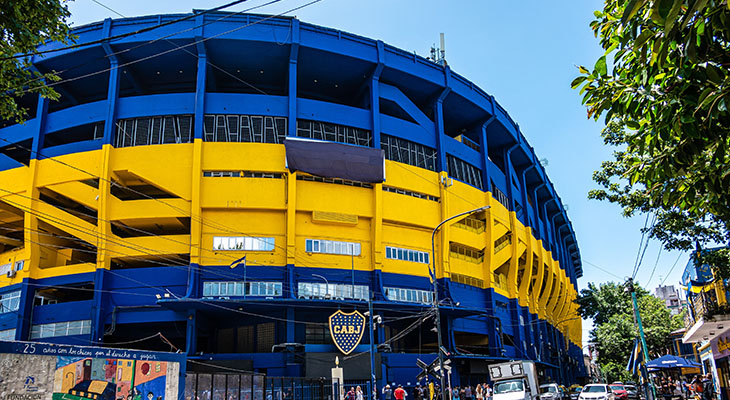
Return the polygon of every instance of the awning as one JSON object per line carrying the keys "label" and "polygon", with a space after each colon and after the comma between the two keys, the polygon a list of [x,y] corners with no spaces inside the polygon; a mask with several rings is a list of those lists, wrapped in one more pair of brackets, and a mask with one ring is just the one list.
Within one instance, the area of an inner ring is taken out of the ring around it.
{"label": "awning", "polygon": [[647,368],[652,369],[682,368],[693,368],[700,367],[700,364],[691,360],[684,358],[672,355],[666,355],[650,361],[646,364]]}

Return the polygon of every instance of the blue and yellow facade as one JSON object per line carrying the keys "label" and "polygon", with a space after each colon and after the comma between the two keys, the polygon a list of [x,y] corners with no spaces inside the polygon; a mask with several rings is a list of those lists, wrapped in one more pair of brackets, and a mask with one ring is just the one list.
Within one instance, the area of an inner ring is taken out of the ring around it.
{"label": "blue and yellow facade", "polygon": [[[367,311],[369,299],[381,321],[373,334],[378,380],[415,383],[416,359],[432,360],[436,353],[429,265],[435,264],[445,348],[452,354],[455,384],[486,380],[487,364],[513,358],[536,360],[542,374],[567,385],[584,376],[580,320],[574,300],[582,270],[576,237],[560,199],[533,150],[509,115],[491,96],[447,67],[378,41],[288,18],[247,14],[203,13],[191,15],[162,15],[105,21],[74,29],[80,47],[69,49],[51,42],[40,50],[57,50],[31,59],[38,71],[60,71],[59,102],[26,95],[20,103],[32,111],[24,124],[4,123],[0,129],[0,265],[1,337],[78,344],[104,344],[152,350],[179,349],[188,354],[189,369],[211,364],[266,373],[271,376],[327,376],[337,352],[326,329],[327,317],[338,309]],[[384,150],[386,179],[380,184],[314,176],[286,169],[284,140],[295,135]],[[344,359],[346,379],[368,379],[367,356],[370,338],[366,334],[352,359]],[[442,219],[486,205],[491,208],[444,225],[436,236],[435,258],[431,253],[431,232]]]}

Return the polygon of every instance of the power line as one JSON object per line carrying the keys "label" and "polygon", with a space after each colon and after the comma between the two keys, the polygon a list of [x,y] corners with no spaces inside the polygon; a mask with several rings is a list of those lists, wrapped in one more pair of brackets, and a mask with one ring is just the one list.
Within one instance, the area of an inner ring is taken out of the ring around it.
{"label": "power line", "polygon": [[671,273],[677,264],[679,260],[682,255],[682,253],[680,253],[672,266],[666,276],[662,281],[660,284],[660,286],[664,284],[664,283],[668,278]]}
{"label": "power line", "polygon": [[228,8],[249,0],[235,0],[235,1],[213,8],[202,11],[198,13],[186,15],[180,18],[157,25],[118,35],[92,41],[80,44],[76,44],[59,48],[40,51],[34,51],[30,53],[20,54],[0,58],[0,61],[29,57],[35,55],[40,55],[63,51],[89,46],[96,44],[100,44],[108,41],[112,41],[139,34],[151,31],[162,27],[171,25],[176,23],[194,18],[199,15],[202,15]]}
{"label": "power line", "polygon": [[658,265],[659,260],[663,249],[663,246],[660,246],[655,263],[650,276],[648,280],[647,279],[646,287],[649,288],[649,285],[652,279]]}
{"label": "power line", "polygon": [[[46,84],[47,87],[53,87],[65,83],[71,82],[104,73],[112,70],[131,65],[144,61],[155,58],[205,42],[263,22],[306,7],[317,3],[323,0],[313,0],[309,2],[276,15],[268,16],[259,20],[222,32],[218,34],[200,39],[190,43],[176,46],[171,49],[153,54],[148,56],[111,66],[105,69],[93,72],[76,77],[64,79],[54,82]],[[19,93],[22,94],[27,93],[28,89]]]}

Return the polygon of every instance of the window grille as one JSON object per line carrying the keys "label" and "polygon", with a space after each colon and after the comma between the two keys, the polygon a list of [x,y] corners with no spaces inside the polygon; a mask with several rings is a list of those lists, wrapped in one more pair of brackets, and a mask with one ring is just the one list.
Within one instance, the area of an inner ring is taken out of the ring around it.
{"label": "window grille", "polygon": [[78,321],[69,321],[45,324],[37,324],[32,326],[31,331],[30,338],[33,339],[66,336],[90,334],[91,322],[90,320],[80,320]]}
{"label": "window grille", "polygon": [[426,304],[431,304],[433,300],[433,293],[428,290],[412,289],[392,287],[384,287],[386,299],[387,298],[392,301],[397,301]]}
{"label": "window grille", "polygon": [[337,178],[328,178],[316,176],[308,175],[297,174],[297,180],[317,182],[334,184],[338,184],[348,186],[360,187],[365,188],[372,188],[372,184],[349,180]]}
{"label": "window grille", "polygon": [[466,261],[476,263],[482,263],[484,258],[484,252],[464,245],[452,242],[450,245],[450,253],[451,257],[457,258]]}
{"label": "window grille", "polygon": [[234,177],[257,178],[281,179],[283,175],[282,173],[272,172],[246,171],[203,171],[203,177]]}
{"label": "window grille", "polygon": [[287,118],[283,117],[278,117],[255,115],[205,115],[204,120],[204,140],[207,142],[242,142],[265,143],[282,144],[286,136],[287,128]]}
{"label": "window grille", "polygon": [[354,242],[334,241],[328,240],[306,239],[305,244],[305,250],[309,253],[320,253],[327,254],[346,255],[359,256],[361,253],[361,247],[360,243]]}
{"label": "window grille", "polygon": [[480,189],[483,190],[482,170],[458,158],[449,155],[447,156],[448,166],[448,172],[449,176],[460,181]]}
{"label": "window grille", "polygon": [[313,298],[320,299],[343,299],[368,300],[369,292],[369,287],[365,285],[337,284],[314,282],[299,282],[298,287],[298,294],[299,298],[304,298],[309,299]]}
{"label": "window grille", "polygon": [[275,247],[275,238],[271,237],[256,237],[244,236],[242,237],[214,237],[213,242],[213,250],[220,250],[251,251],[273,251]]}
{"label": "window grille", "polygon": [[496,240],[495,239],[494,246],[494,252],[495,254],[510,244],[511,244],[511,234],[512,233],[508,232],[502,236]]}
{"label": "window grille", "polygon": [[465,275],[458,274],[454,273],[451,273],[451,281],[462,284],[476,287],[480,288],[484,288],[484,281],[480,279]]}
{"label": "window grille", "polygon": [[486,220],[475,216],[468,216],[463,219],[456,222],[454,226],[477,233],[481,233],[485,232],[486,228]]}
{"label": "window grille", "polygon": [[383,191],[400,194],[427,200],[438,202],[440,198],[422,193],[407,190],[388,186],[383,185]]}
{"label": "window grille", "polygon": [[256,281],[248,282],[232,281],[210,281],[204,282],[203,289],[203,297],[239,297],[244,296],[245,289],[245,296],[255,296],[278,297],[282,296],[283,287],[281,282],[274,282]]}
{"label": "window grille", "polygon": [[9,329],[5,330],[0,330],[0,340],[9,341],[15,340],[16,329]]}
{"label": "window grille", "polygon": [[19,309],[19,305],[20,301],[21,291],[12,291],[14,292],[5,293],[0,295],[0,314],[5,313],[16,311]]}
{"label": "window grille", "polygon": [[297,136],[307,138],[330,141],[362,146],[368,147],[372,147],[372,136],[370,131],[341,125],[323,122],[306,120],[297,120]]}
{"label": "window grille", "polygon": [[384,150],[386,159],[434,171],[436,170],[436,150],[417,143],[385,134],[381,134],[381,149]]}
{"label": "window grille", "polygon": [[500,190],[494,183],[492,180],[493,197],[499,202],[506,208],[509,210],[510,209],[509,200],[505,193]]}
{"label": "window grille", "polygon": [[429,253],[421,251],[414,250],[396,247],[386,246],[386,258],[391,259],[429,264]]}
{"label": "window grille", "polygon": [[117,128],[116,147],[127,147],[145,145],[182,143],[192,143],[192,134],[193,116],[189,115],[181,115],[179,116],[163,116],[147,117],[127,119],[117,121]]}

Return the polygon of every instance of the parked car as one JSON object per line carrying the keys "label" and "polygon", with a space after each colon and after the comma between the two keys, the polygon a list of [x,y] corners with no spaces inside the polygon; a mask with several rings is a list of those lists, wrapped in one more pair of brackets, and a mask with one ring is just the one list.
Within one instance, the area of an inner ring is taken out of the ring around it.
{"label": "parked car", "polygon": [[628,398],[631,400],[638,400],[639,398],[639,394],[638,390],[636,386],[632,384],[626,384],[624,386],[627,392]]}
{"label": "parked car", "polygon": [[623,384],[618,384],[612,383],[614,384],[609,385],[614,394],[615,394],[616,400],[628,400],[628,393]]}
{"label": "parked car", "polygon": [[566,400],[562,391],[558,384],[553,383],[546,384],[540,385],[540,391],[539,400]]}
{"label": "parked car", "polygon": [[580,394],[583,388],[580,386],[572,386],[570,389],[569,394],[570,400],[578,400]]}
{"label": "parked car", "polygon": [[608,385],[604,384],[589,384],[584,386],[578,398],[580,400],[616,400],[616,397],[612,390]]}

